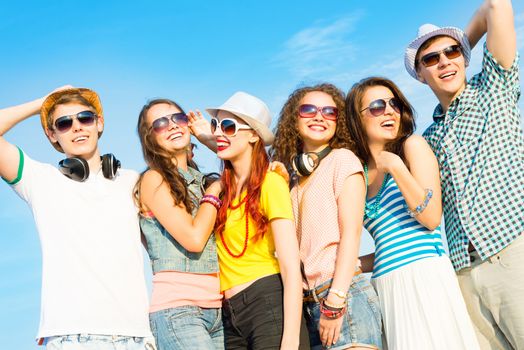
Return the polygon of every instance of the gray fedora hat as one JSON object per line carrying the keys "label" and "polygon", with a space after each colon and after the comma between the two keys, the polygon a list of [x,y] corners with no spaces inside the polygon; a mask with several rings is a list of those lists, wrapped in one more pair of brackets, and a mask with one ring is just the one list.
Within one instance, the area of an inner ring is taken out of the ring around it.
{"label": "gray fedora hat", "polygon": [[211,116],[216,117],[219,111],[226,111],[231,113],[241,119],[253,129],[257,132],[266,146],[271,145],[274,140],[274,135],[270,129],[272,117],[268,107],[262,100],[245,92],[239,91],[234,94],[219,107],[214,107],[206,108],[206,110]]}
{"label": "gray fedora hat", "polygon": [[418,80],[417,73],[415,67],[415,61],[417,52],[422,44],[432,37],[443,35],[448,36],[456,40],[461,45],[466,67],[469,65],[471,54],[471,50],[469,41],[466,35],[461,29],[454,27],[442,27],[442,28],[432,24],[425,24],[419,27],[417,37],[407,46],[405,53],[405,67],[408,73],[414,78]]}

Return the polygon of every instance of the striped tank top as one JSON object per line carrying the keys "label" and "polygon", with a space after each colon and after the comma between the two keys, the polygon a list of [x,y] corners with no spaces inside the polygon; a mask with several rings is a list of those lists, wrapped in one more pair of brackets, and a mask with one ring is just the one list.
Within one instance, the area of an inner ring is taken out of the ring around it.
{"label": "striped tank top", "polygon": [[[374,239],[375,245],[375,258],[372,278],[376,278],[417,260],[445,254],[441,234],[440,226],[432,231],[419,223],[416,219],[411,217],[404,206],[406,203],[394,179],[390,176],[385,186],[376,218],[371,219],[365,216],[364,226]],[[372,197],[366,201],[373,203],[376,198]]]}

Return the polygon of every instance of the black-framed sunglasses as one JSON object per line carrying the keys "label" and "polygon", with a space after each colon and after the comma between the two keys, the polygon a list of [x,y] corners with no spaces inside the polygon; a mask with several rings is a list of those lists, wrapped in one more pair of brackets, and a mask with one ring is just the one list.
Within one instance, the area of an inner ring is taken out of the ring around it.
{"label": "black-framed sunglasses", "polygon": [[322,116],[326,119],[334,121],[337,120],[338,114],[338,108],[333,106],[327,106],[319,107],[315,105],[311,104],[303,104],[299,106],[298,112],[300,117],[305,118],[311,118],[315,117],[318,112],[320,112]]}
{"label": "black-framed sunglasses", "polygon": [[361,112],[365,111],[366,109],[370,112],[372,116],[376,117],[380,116],[384,114],[388,103],[395,112],[400,114],[402,109],[400,102],[395,96],[390,98],[382,99],[378,99],[373,101],[365,108],[360,111]]}
{"label": "black-framed sunglasses", "polygon": [[189,122],[187,115],[184,113],[172,113],[174,114],[167,115],[156,119],[152,122],[151,129],[157,133],[165,132],[169,127],[169,122],[171,121],[175,124],[181,127],[186,127]]}
{"label": "black-framed sunglasses", "polygon": [[421,57],[419,60],[425,67],[433,66],[439,63],[442,52],[448,59],[454,59],[460,57],[462,54],[462,49],[460,45],[451,45],[439,51],[431,52]]}
{"label": "black-framed sunglasses", "polygon": [[89,110],[85,110],[78,113],[77,114],[61,116],[54,121],[54,129],[60,132],[64,132],[68,131],[72,127],[74,119],[78,120],[79,123],[84,126],[89,126],[93,124],[98,116],[93,112]]}
{"label": "black-framed sunglasses", "polygon": [[220,129],[221,133],[225,136],[231,137],[236,135],[239,130],[243,129],[248,130],[253,128],[248,125],[244,124],[240,124],[237,120],[230,118],[223,118],[221,121],[216,118],[211,118],[211,132],[214,134],[218,127]]}

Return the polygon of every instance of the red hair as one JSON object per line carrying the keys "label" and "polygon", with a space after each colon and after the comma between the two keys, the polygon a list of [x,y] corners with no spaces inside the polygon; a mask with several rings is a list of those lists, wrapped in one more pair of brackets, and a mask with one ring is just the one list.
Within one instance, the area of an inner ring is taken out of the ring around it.
{"label": "red hair", "polygon": [[[266,216],[261,212],[260,203],[261,188],[269,165],[269,158],[260,140],[255,143],[251,159],[251,169],[248,181],[244,184],[243,189],[247,189],[245,208],[248,208],[248,213],[256,224],[257,230],[255,236],[257,239],[263,236],[267,230],[269,222]],[[218,212],[215,226],[217,234],[222,234],[227,220],[227,211],[233,200],[237,192],[237,185],[234,176],[233,166],[230,161],[223,161],[223,170],[221,180],[224,186],[223,204]]]}

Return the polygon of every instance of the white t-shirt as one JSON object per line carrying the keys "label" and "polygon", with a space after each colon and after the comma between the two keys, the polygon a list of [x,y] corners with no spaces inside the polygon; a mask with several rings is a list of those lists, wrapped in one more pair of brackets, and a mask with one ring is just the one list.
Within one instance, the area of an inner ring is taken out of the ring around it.
{"label": "white t-shirt", "polygon": [[138,177],[136,171],[120,170],[114,180],[105,179],[101,170],[82,183],[67,178],[51,165],[37,162],[24,155],[21,180],[12,186],[16,193],[28,203],[32,211],[41,242],[42,256],[42,285],[40,326],[37,338],[80,333],[145,337],[151,336],[148,318],[148,298],[144,273],[143,255],[136,207],[132,198],[132,191]]}

